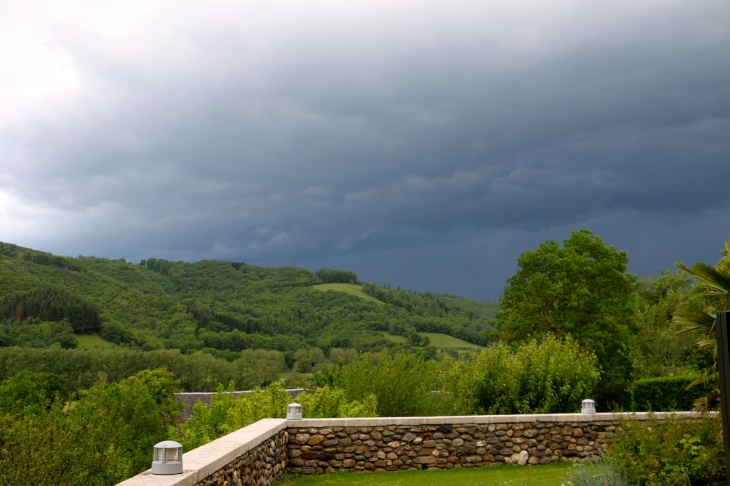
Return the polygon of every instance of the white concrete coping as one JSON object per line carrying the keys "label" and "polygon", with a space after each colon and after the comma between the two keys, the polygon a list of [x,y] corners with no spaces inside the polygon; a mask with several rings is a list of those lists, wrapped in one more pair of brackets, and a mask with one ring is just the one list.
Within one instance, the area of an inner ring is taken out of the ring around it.
{"label": "white concrete coping", "polygon": [[233,462],[242,455],[275,435],[287,427],[287,419],[264,419],[195,449],[183,454],[183,473],[175,475],[153,475],[149,470],[118,484],[122,486],[192,486],[210,476],[215,472]]}
{"label": "white concrete coping", "polygon": [[313,419],[288,420],[287,428],[349,427],[371,427],[399,425],[410,426],[428,425],[435,426],[446,424],[451,425],[478,425],[508,423],[553,423],[610,422],[621,420],[646,420],[652,415],[657,418],[662,419],[671,415],[684,418],[700,418],[703,414],[695,412],[658,412],[654,413],[644,412],[625,412],[627,413],[565,414],[538,414],[504,415],[462,416],[403,417],[350,418]]}

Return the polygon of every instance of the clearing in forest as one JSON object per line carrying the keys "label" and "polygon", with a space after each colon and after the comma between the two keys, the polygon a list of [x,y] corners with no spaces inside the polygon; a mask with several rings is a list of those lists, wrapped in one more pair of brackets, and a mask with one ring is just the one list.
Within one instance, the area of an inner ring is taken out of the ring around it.
{"label": "clearing in forest", "polygon": [[[430,341],[430,345],[438,349],[453,349],[459,351],[469,351],[473,352],[482,350],[485,347],[475,344],[473,344],[455,337],[446,334],[438,333],[432,333],[420,332],[419,335],[423,337],[428,337]],[[398,343],[406,343],[406,338],[405,337],[383,332],[384,337],[389,340]]]}
{"label": "clearing in forest", "polygon": [[384,303],[362,291],[362,286],[357,284],[337,283],[328,283],[326,284],[314,285],[313,288],[323,291],[333,290],[334,291],[344,292],[361,298],[375,302],[379,304],[383,305]]}

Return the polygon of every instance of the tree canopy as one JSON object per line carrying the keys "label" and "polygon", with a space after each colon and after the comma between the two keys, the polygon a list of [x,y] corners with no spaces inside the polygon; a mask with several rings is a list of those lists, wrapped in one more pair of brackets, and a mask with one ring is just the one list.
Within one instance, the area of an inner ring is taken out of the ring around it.
{"label": "tree canopy", "polygon": [[602,371],[602,381],[599,387],[599,400],[622,403],[626,401],[630,364],[626,356],[626,346],[629,341],[635,299],[636,277],[626,272],[628,257],[626,253],[606,244],[589,230],[584,229],[573,233],[565,240],[562,249],[553,239],[542,243],[537,250],[524,252],[518,260],[519,271],[509,279],[500,304],[497,326],[501,339],[507,342],[524,342],[550,334],[564,337],[570,335],[579,343],[595,353]]}

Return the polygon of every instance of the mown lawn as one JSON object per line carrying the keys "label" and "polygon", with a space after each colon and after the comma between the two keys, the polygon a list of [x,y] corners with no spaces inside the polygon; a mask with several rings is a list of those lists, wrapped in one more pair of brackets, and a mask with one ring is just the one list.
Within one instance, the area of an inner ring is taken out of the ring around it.
{"label": "mown lawn", "polygon": [[542,466],[530,467],[510,465],[475,468],[456,468],[448,470],[428,471],[415,471],[384,473],[353,473],[343,472],[329,475],[296,477],[288,476],[280,479],[273,484],[277,486],[425,486],[435,485],[456,486],[560,486],[566,483],[566,477],[567,469],[572,466],[570,462]]}

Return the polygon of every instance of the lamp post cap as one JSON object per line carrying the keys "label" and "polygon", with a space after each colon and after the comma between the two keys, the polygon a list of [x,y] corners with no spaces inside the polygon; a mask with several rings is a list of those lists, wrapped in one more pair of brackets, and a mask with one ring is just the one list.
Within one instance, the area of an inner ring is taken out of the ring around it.
{"label": "lamp post cap", "polygon": [[166,440],[168,441],[163,441],[154,445],[153,447],[158,449],[162,448],[166,449],[179,448],[183,445],[179,443],[171,440]]}

